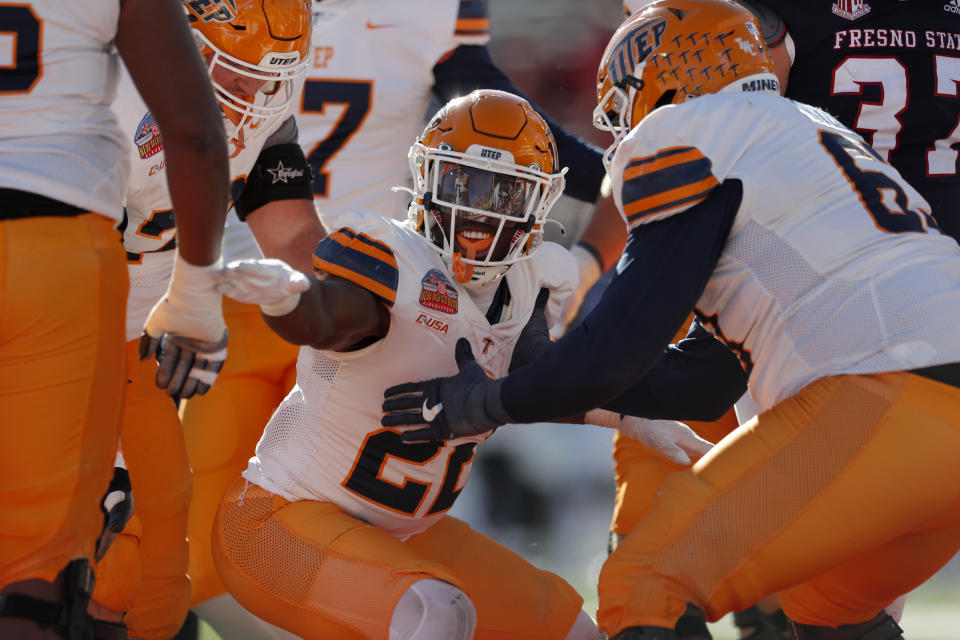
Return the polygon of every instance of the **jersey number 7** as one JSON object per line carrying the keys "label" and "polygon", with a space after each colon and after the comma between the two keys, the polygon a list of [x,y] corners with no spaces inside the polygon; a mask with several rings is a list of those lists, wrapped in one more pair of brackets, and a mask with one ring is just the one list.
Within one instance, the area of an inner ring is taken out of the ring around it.
{"label": "jersey number 7", "polygon": [[302,104],[302,112],[323,114],[328,105],[346,105],[343,113],[326,138],[317,143],[307,156],[313,172],[313,191],[315,197],[329,197],[329,173],[325,171],[326,165],[337,152],[344,146],[363,123],[371,107],[373,81],[359,80],[355,81],[341,80],[309,80],[305,82]]}

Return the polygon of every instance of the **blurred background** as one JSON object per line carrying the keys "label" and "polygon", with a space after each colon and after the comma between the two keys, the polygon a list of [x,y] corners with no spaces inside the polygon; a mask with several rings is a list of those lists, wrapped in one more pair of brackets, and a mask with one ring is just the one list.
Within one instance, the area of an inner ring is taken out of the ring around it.
{"label": "blurred background", "polygon": [[[474,464],[473,476],[451,512],[540,566],[560,574],[582,594],[586,610],[595,616],[597,576],[607,553],[607,538],[614,497],[612,432],[598,427],[545,424],[503,427],[482,446]],[[566,128],[604,148],[610,143],[609,135],[591,127],[597,65],[610,36],[624,17],[620,0],[489,0],[492,40],[490,47],[495,60],[513,81]],[[902,624],[910,640],[960,640],[960,559],[956,559],[908,598]],[[552,240],[568,245],[575,241],[592,211],[575,201],[563,199],[551,216],[562,221],[568,232],[563,238],[556,232]],[[728,619],[711,626],[715,639],[725,640],[737,637]]]}

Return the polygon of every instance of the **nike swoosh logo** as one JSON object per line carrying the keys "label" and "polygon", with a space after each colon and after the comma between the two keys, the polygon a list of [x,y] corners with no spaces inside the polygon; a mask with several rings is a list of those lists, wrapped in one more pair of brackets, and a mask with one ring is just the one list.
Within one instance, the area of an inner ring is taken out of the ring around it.
{"label": "nike swoosh logo", "polygon": [[390,28],[396,25],[390,24],[373,24],[368,20],[366,24],[366,29],[375,29]]}
{"label": "nike swoosh logo", "polygon": [[443,409],[442,403],[438,403],[432,407],[427,407],[427,401],[425,400],[423,404],[422,410],[422,414],[424,421],[428,423],[433,421],[439,414]]}

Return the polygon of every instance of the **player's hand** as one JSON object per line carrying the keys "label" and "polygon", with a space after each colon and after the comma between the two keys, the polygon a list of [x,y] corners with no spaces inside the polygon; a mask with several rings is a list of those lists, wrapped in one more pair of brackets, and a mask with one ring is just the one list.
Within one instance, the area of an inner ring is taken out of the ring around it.
{"label": "player's hand", "polygon": [[139,359],[143,360],[155,354],[158,361],[156,385],[173,397],[186,398],[205,393],[214,382],[226,358],[227,332],[222,313],[222,296],[215,289],[215,274],[222,268],[222,259],[209,266],[198,266],[187,263],[178,254],[169,287],[163,298],[155,305],[146,321],[139,345]]}
{"label": "player's hand", "polygon": [[601,267],[595,256],[581,245],[576,245],[570,250],[576,261],[579,274],[579,281],[576,290],[563,300],[561,308],[561,316],[559,321],[550,328],[550,336],[556,340],[564,335],[569,325],[576,317],[588,292],[602,275]]}
{"label": "player's hand", "polygon": [[384,396],[382,425],[386,427],[421,427],[405,430],[401,435],[401,440],[407,443],[445,440],[481,434],[511,421],[500,401],[500,383],[489,379],[475,360],[468,339],[462,338],[457,341],[455,354],[459,372],[455,376],[397,385],[385,390]]}
{"label": "player's hand", "polygon": [[95,560],[99,562],[108,550],[115,537],[121,533],[134,511],[134,500],[128,471],[123,465],[122,456],[118,456],[118,460],[114,469],[114,475],[103,497],[100,507],[103,514],[103,527],[95,548]]}
{"label": "player's hand", "polygon": [[651,420],[630,416],[623,416],[619,428],[620,432],[632,439],[639,441],[649,448],[663,455],[676,464],[687,466],[691,464],[691,457],[698,458],[707,453],[714,445],[700,437],[684,423],[670,420]]}
{"label": "player's hand", "polygon": [[310,280],[306,275],[294,269],[280,259],[232,260],[216,277],[216,290],[221,293],[239,302],[259,305],[265,315],[280,316],[286,315],[295,309],[300,300],[301,294],[310,288]]}

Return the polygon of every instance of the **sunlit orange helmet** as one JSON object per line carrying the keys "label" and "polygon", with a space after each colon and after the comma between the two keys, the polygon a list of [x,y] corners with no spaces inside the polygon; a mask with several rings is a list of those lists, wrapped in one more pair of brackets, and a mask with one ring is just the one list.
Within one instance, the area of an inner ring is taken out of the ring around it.
{"label": "sunlit orange helmet", "polygon": [[462,283],[486,283],[502,275],[511,264],[531,256],[542,241],[543,225],[550,210],[563,191],[565,169],[559,169],[555,140],[545,121],[520,97],[499,90],[477,90],[466,96],[455,99],[440,109],[411,148],[409,159],[415,190],[409,213],[413,225],[444,258],[457,280]]}
{"label": "sunlit orange helmet", "polygon": [[214,80],[213,84],[217,100],[241,117],[240,127],[245,122],[255,125],[284,114],[296,95],[295,81],[308,72],[311,29],[311,0],[181,0],[202,55],[213,54],[209,64],[211,71],[218,65],[228,70],[266,83],[255,97],[236,96]]}
{"label": "sunlit orange helmet", "polygon": [[614,142],[605,155],[606,163],[627,133],[652,111],[660,106],[679,103],[706,94],[729,90],[749,90],[778,91],[779,84],[755,18],[748,10],[729,0],[642,0],[631,3],[640,7],[615,32],[602,56],[597,79],[598,106],[594,112],[594,126],[614,133]]}

